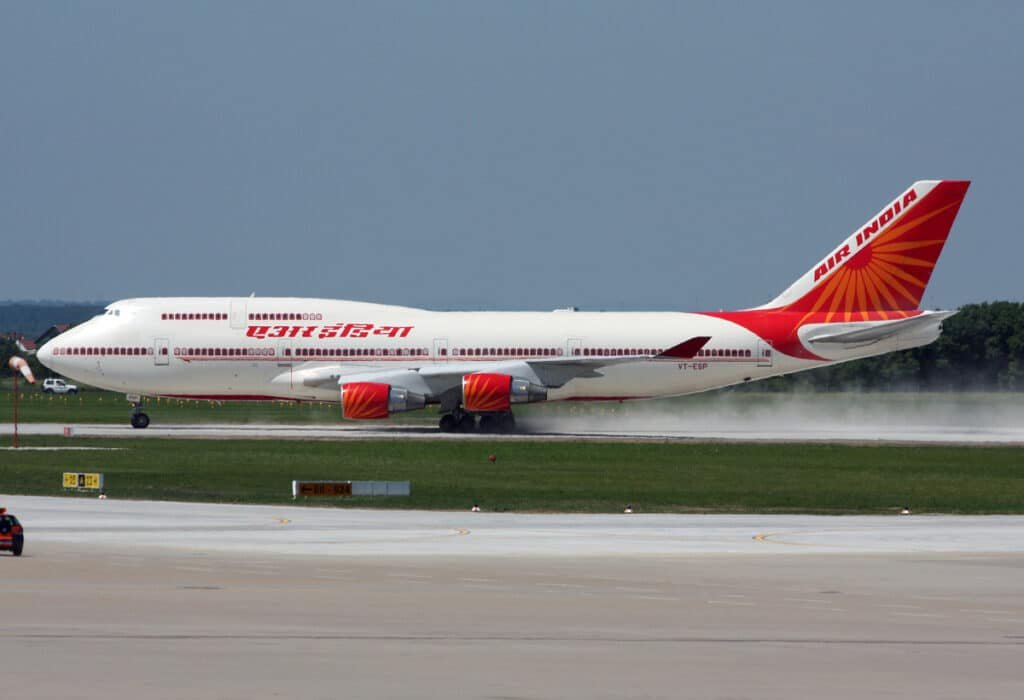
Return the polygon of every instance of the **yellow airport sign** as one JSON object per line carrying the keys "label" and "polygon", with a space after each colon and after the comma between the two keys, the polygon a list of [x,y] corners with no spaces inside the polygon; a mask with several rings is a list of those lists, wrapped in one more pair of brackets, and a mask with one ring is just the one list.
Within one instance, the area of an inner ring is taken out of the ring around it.
{"label": "yellow airport sign", "polygon": [[103,489],[104,478],[102,473],[63,472],[63,487],[66,489],[75,489],[98,490]]}

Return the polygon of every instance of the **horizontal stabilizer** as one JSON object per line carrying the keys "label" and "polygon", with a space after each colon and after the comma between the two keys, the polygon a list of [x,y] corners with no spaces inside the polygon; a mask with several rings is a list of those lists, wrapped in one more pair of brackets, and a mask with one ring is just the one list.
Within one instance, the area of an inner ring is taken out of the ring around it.
{"label": "horizontal stabilizer", "polygon": [[668,349],[656,356],[656,359],[660,358],[683,359],[690,359],[696,356],[699,351],[712,339],[708,336],[699,336],[691,338]]}
{"label": "horizontal stabilizer", "polygon": [[884,340],[898,334],[907,334],[926,328],[935,326],[956,313],[954,310],[947,312],[932,312],[909,318],[891,321],[875,322],[860,324],[842,324],[842,330],[832,329],[818,335],[809,335],[804,339],[811,344],[868,344]]}

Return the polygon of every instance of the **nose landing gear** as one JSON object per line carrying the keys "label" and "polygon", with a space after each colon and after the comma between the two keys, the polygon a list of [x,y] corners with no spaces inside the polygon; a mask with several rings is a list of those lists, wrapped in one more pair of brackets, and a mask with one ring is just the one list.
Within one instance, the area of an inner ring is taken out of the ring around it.
{"label": "nose landing gear", "polygon": [[143,411],[144,405],[140,398],[136,397],[128,397],[133,405],[133,410],[130,421],[131,426],[136,429],[145,429],[150,423],[150,417]]}

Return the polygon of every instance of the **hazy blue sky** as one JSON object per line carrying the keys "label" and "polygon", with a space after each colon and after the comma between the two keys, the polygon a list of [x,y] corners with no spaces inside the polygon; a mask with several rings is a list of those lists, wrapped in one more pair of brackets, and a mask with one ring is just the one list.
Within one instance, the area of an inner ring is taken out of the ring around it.
{"label": "hazy blue sky", "polygon": [[1021,174],[1024,119],[1024,6],[1020,3],[682,3],[134,2],[5,2],[0,10],[0,235],[5,246],[0,298],[108,299],[155,295],[283,295],[348,298],[442,308],[704,309],[758,305],[773,297],[916,178],[968,178],[974,182],[924,301],[930,307],[1024,297]]}

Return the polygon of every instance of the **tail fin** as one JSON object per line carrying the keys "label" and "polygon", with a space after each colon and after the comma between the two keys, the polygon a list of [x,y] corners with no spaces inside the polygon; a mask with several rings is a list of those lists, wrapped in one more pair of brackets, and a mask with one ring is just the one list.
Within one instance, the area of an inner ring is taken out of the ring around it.
{"label": "tail fin", "polygon": [[826,313],[829,320],[866,320],[868,312],[881,312],[883,319],[890,313],[917,309],[969,185],[969,181],[917,181],[775,299],[760,308],[811,313]]}

